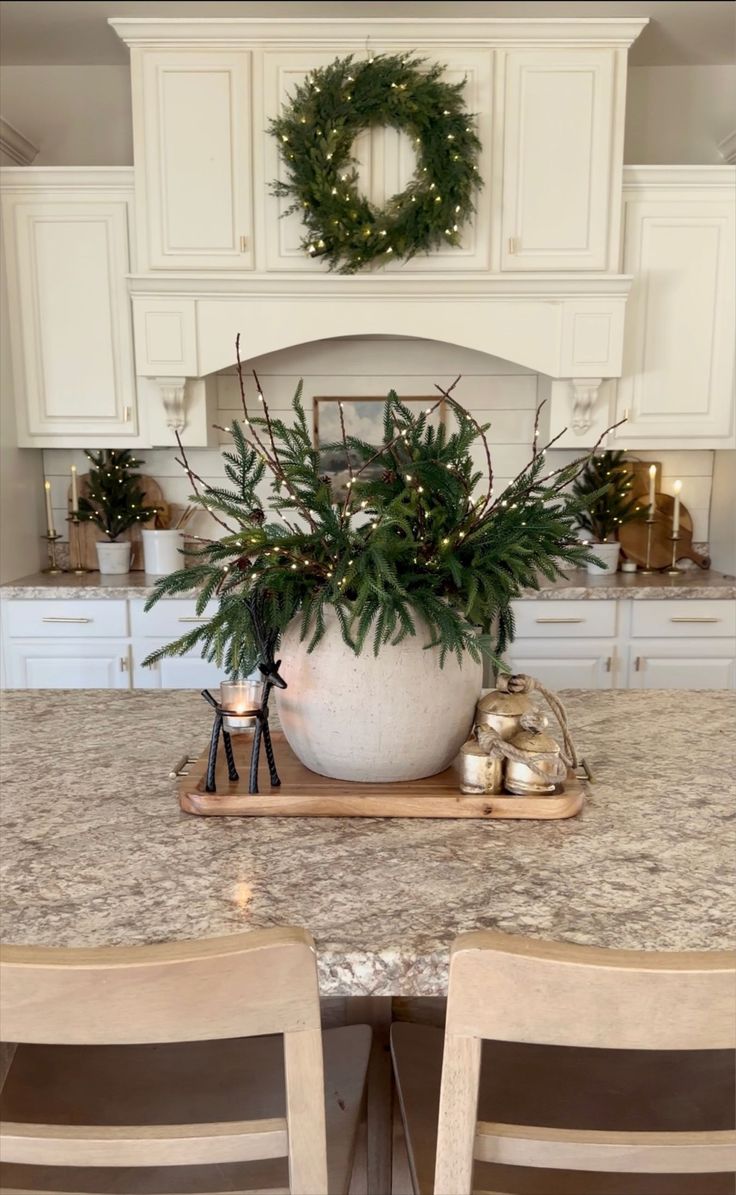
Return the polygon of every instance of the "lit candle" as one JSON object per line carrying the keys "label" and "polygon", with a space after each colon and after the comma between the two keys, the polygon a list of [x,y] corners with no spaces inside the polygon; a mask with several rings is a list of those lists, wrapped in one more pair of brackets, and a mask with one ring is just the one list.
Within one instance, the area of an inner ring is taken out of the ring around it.
{"label": "lit candle", "polygon": [[656,497],[655,493],[656,481],[656,464],[651,464],[649,468],[649,517],[653,518],[656,506]]}
{"label": "lit candle", "polygon": [[45,479],[44,483],[47,523],[47,532],[49,537],[53,537],[56,534],[54,526],[50,492],[51,490],[51,482]]}
{"label": "lit candle", "polygon": [[674,497],[674,504],[672,524],[672,534],[673,538],[678,536],[680,525],[680,508],[682,483],[680,480],[676,480],[673,487]]}
{"label": "lit candle", "polygon": [[77,513],[79,508],[78,501],[77,474],[77,467],[73,463],[71,466],[72,494],[71,501],[71,510],[73,514]]}
{"label": "lit candle", "polygon": [[230,733],[240,733],[251,727],[254,722],[252,715],[253,711],[260,708],[263,690],[263,681],[249,679],[244,681],[222,682],[220,689],[220,699],[223,710],[230,711],[223,716],[224,729]]}

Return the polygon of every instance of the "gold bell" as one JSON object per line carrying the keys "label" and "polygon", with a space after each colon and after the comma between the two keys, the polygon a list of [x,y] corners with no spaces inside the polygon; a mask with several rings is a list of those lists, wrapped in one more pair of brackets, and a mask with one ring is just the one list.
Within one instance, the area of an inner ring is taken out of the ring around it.
{"label": "gold bell", "polygon": [[549,795],[561,791],[561,786],[566,774],[566,767],[561,757],[559,744],[548,734],[534,726],[527,728],[522,727],[509,742],[511,746],[528,756],[530,764],[510,758],[506,761],[505,790],[513,795],[528,796]]}
{"label": "gold bell", "polygon": [[463,745],[455,761],[455,768],[458,774],[460,791],[467,794],[497,794],[503,792],[503,758],[488,754],[474,737]]}
{"label": "gold bell", "polygon": [[477,725],[487,725],[493,728],[501,738],[508,741],[521,729],[521,716],[534,708],[531,699],[526,693],[513,693],[496,688],[488,693],[479,700],[476,708],[475,721]]}

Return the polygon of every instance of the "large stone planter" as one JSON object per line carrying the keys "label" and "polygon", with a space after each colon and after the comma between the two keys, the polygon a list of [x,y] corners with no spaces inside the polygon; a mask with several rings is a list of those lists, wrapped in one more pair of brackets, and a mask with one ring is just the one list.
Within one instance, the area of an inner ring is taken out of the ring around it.
{"label": "large stone planter", "polygon": [[455,657],[448,657],[441,670],[438,649],[424,650],[429,634],[418,626],[417,635],[396,646],[385,645],[376,658],[369,646],[357,657],[343,642],[336,616],[328,611],[326,635],[311,654],[299,637],[300,623],[296,618],[285,631],[280,650],[283,676],[289,688],[276,694],[279,715],[286,738],[298,758],[312,771],[333,778],[364,782],[406,781],[433,775],[449,766],[471,730],[475,707],[482,685],[482,665],[466,656],[461,669]]}

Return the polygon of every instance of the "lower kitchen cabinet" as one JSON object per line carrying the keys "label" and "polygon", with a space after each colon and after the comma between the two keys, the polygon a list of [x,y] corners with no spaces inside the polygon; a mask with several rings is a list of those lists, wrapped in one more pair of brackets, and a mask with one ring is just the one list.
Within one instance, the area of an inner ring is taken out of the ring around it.
{"label": "lower kitchen cabinet", "polygon": [[566,640],[546,642],[537,640],[517,640],[506,656],[506,661],[514,672],[528,674],[539,680],[547,687],[554,690],[568,688],[607,689],[621,686],[614,646],[605,641],[587,640],[580,642]]}
{"label": "lower kitchen cabinet", "polygon": [[632,644],[629,650],[628,687],[634,689],[733,689],[736,685],[736,661],[734,657],[734,645],[727,640],[720,641],[684,640],[673,641],[640,641]]}
{"label": "lower kitchen cabinet", "polygon": [[126,641],[82,640],[10,639],[6,648],[7,687],[29,689],[128,689],[130,685],[130,647]]}
{"label": "lower kitchen cabinet", "polygon": [[138,642],[133,643],[133,687],[139,689],[199,689],[216,687],[226,678],[222,670],[193,653],[180,657],[166,657],[147,667],[142,664],[149,652],[162,645],[162,640],[151,640],[146,643]]}

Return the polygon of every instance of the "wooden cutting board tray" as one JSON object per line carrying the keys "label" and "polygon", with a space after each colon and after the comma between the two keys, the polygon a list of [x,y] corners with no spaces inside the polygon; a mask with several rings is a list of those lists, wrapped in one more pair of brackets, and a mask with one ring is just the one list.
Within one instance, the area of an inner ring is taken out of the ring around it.
{"label": "wooden cutting board tray", "polygon": [[468,795],[460,793],[455,772],[451,769],[423,780],[388,784],[365,784],[326,778],[307,769],[293,754],[281,731],[272,731],[272,737],[281,787],[271,788],[263,749],[260,756],[259,793],[251,795],[247,792],[251,736],[234,735],[232,740],[239,781],[230,783],[221,743],[216,774],[217,793],[205,793],[206,751],[191,765],[191,771],[178,781],[178,796],[181,809],[188,813],[206,816],[330,817],[524,819],[554,820],[575,816],[583,806],[584,790],[581,780],[570,771],[564,793],[548,797],[517,797],[506,795]]}

